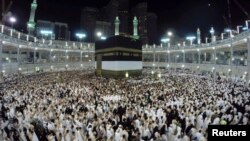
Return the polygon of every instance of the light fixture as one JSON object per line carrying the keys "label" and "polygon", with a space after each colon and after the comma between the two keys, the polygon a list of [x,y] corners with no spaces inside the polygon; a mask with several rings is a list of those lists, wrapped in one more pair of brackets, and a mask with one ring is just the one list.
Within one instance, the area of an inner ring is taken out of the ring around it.
{"label": "light fixture", "polygon": [[129,76],[128,72],[126,72],[125,75],[126,78],[130,77]]}
{"label": "light fixture", "polygon": [[40,33],[46,35],[52,34],[54,33],[50,30],[41,30]]}
{"label": "light fixture", "polygon": [[212,27],[210,31],[211,34],[214,34],[215,32],[214,28]]}
{"label": "light fixture", "polygon": [[102,35],[102,32],[98,32],[95,34],[99,37],[103,36]]}
{"label": "light fixture", "polygon": [[154,74],[154,71],[151,71],[151,74]]}
{"label": "light fixture", "polygon": [[168,31],[167,35],[171,37],[172,35],[173,37],[173,33],[170,31]]}
{"label": "light fixture", "polygon": [[102,36],[101,35],[101,40],[106,40],[107,38],[108,37]]}
{"label": "light fixture", "polygon": [[76,33],[76,36],[80,39],[82,39],[86,37],[86,34],[84,33]]}
{"label": "light fixture", "polygon": [[242,30],[244,30],[244,31],[249,29],[247,27],[243,27]]}
{"label": "light fixture", "polygon": [[166,43],[170,41],[170,39],[168,38],[163,38],[162,37],[161,42]]}
{"label": "light fixture", "polygon": [[228,29],[225,30],[225,32],[231,32],[232,30],[228,28]]}
{"label": "light fixture", "polygon": [[186,39],[190,41],[190,45],[192,46],[193,45],[193,41],[197,38],[194,36],[187,36]]}
{"label": "light fixture", "polygon": [[16,22],[16,18],[14,17],[10,17],[9,22],[10,20],[11,24],[15,23]]}

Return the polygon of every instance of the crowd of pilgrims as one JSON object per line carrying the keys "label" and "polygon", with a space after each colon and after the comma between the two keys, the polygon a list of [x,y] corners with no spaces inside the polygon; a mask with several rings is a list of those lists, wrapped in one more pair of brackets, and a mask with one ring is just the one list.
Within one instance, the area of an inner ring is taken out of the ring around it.
{"label": "crowd of pilgrims", "polygon": [[[142,77],[123,79],[101,78],[84,71],[67,71],[63,72],[55,72],[24,76],[1,83],[0,98],[0,140],[3,141],[207,141],[207,135],[208,125],[250,125],[250,87],[243,82],[219,77],[215,79],[206,76],[188,75],[187,74],[179,75],[168,72],[163,73],[161,80],[157,80],[150,75],[145,73]],[[112,101],[112,96],[119,98]],[[109,99],[104,100],[105,97]]]}

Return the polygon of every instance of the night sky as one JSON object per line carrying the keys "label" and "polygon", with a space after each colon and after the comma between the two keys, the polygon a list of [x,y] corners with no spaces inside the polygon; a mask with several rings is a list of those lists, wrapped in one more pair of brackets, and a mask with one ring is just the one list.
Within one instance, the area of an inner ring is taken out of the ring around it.
{"label": "night sky", "polygon": [[[227,0],[130,0],[131,7],[142,1],[148,1],[148,11],[156,13],[158,16],[158,25],[159,36],[162,36],[166,31],[170,29],[176,33],[174,34],[185,38],[186,35],[195,34],[196,30],[199,27],[205,37],[212,25],[219,34],[223,29],[223,28],[228,26],[223,16],[228,17]],[[91,6],[95,7],[100,8],[106,5],[110,0],[38,0],[38,7],[36,17],[36,19],[64,22],[68,23],[72,32],[78,31],[80,24],[80,13],[82,8],[86,6]],[[11,8],[11,10],[18,20],[18,23],[14,26],[20,29],[26,29],[26,22],[28,21],[30,9],[30,4],[33,0],[13,0],[13,5]],[[233,1],[235,0],[231,0],[232,26],[234,29],[236,25],[243,24],[247,18],[237,5]],[[248,12],[250,13],[250,7],[249,0],[237,0],[244,8]]]}
{"label": "night sky", "polygon": [[[149,10],[150,11],[156,12],[159,18],[159,31],[163,31],[158,34],[162,35],[165,30],[170,29],[175,30],[178,35],[184,37],[190,34],[195,34],[197,28],[200,27],[203,36],[208,36],[205,34],[209,34],[209,31],[212,25],[218,34],[222,32],[224,28],[229,26],[225,20],[224,20],[223,16],[228,17],[228,11],[227,0],[164,0],[165,4],[162,3],[163,0],[149,0],[150,5]],[[247,18],[237,5],[233,1],[235,0],[230,0],[231,2],[232,24],[232,28],[236,28],[236,26],[244,24]],[[248,13],[250,14],[250,0],[237,0]]]}

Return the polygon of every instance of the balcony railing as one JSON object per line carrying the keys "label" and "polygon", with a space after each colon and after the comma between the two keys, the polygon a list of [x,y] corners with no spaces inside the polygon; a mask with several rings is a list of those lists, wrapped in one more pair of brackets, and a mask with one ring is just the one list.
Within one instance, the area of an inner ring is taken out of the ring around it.
{"label": "balcony railing", "polygon": [[[79,42],[69,41],[51,40],[37,39],[37,38],[17,31],[12,29],[9,27],[2,25],[0,25],[0,38],[2,38],[4,42],[5,41],[23,46],[29,46],[33,48],[53,49],[57,49],[77,51],[84,51],[88,50],[90,51],[94,51],[95,44],[93,43]],[[244,43],[249,35],[250,37],[250,30],[241,33],[234,37],[222,40],[218,40],[218,41],[205,44],[195,45],[195,44],[191,46],[183,46],[173,45],[169,47],[163,46],[162,48],[159,46],[153,46],[143,45],[143,51],[150,51],[148,52],[155,51],[159,52],[162,51],[177,51],[193,49],[204,49],[216,47],[220,47],[222,46],[234,44],[242,41],[242,39]]]}

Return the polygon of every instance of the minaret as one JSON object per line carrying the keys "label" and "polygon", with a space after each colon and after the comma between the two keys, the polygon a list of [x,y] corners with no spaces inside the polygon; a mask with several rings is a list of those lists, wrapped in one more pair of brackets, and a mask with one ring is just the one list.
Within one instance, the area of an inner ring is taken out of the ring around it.
{"label": "minaret", "polygon": [[115,20],[115,36],[118,35],[119,35],[119,31],[120,21],[118,15]]}
{"label": "minaret", "polygon": [[199,27],[197,30],[197,43],[200,44],[201,44],[201,33]]}
{"label": "minaret", "polygon": [[215,31],[213,27],[212,27],[210,31],[211,35],[212,42],[215,42],[216,40],[216,36],[214,35],[215,33]]}
{"label": "minaret", "polygon": [[29,21],[27,24],[27,30],[29,34],[33,35],[34,33],[35,28],[36,24],[34,21],[35,19],[35,13],[38,5],[37,4],[36,0],[33,0],[33,3],[31,5],[31,10],[30,14]]}
{"label": "minaret", "polygon": [[133,22],[133,35],[134,37],[138,37],[138,20],[136,16],[135,15]]}

